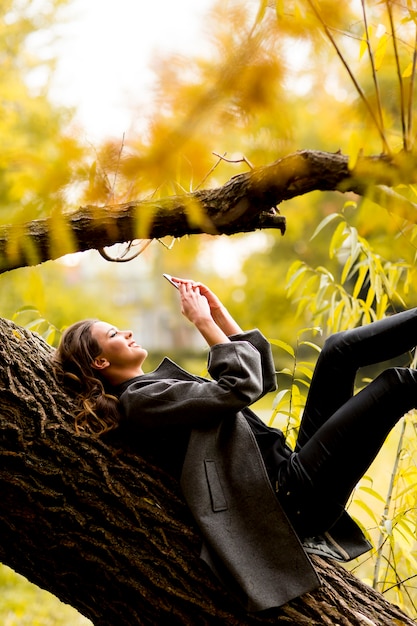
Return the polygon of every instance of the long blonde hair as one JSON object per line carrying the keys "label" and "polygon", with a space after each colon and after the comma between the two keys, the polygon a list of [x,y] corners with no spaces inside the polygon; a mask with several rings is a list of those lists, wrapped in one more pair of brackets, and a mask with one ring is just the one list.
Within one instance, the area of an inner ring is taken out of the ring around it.
{"label": "long blonde hair", "polygon": [[99,436],[116,428],[120,421],[119,403],[117,397],[107,392],[99,373],[92,365],[94,360],[101,352],[101,348],[96,339],[92,336],[91,329],[96,320],[88,319],[76,323],[70,326],[64,331],[59,345],[53,356],[53,364],[56,377],[61,382],[75,395],[78,410],[75,416],[75,427],[77,433],[84,432]]}

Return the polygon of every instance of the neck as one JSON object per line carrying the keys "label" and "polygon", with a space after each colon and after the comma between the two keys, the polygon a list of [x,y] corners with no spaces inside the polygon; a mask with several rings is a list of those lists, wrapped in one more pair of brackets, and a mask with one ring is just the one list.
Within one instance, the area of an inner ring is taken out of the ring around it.
{"label": "neck", "polygon": [[141,367],[139,368],[133,368],[130,370],[125,369],[121,370],[114,370],[110,372],[107,370],[105,374],[105,377],[107,381],[111,386],[115,387],[129,380],[138,376],[143,375],[143,371]]}

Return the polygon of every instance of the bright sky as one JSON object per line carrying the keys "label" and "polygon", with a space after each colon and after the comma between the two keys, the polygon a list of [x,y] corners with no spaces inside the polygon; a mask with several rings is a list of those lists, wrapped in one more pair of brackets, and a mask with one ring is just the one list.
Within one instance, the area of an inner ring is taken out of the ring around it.
{"label": "bright sky", "polygon": [[[176,52],[190,54],[203,50],[204,42],[208,40],[203,19],[215,0],[124,0],[73,0],[67,13],[70,19],[57,29],[59,34],[57,71],[53,81],[51,95],[59,103],[76,107],[76,116],[85,132],[86,139],[97,145],[103,138],[111,136],[121,140],[124,134],[128,135],[132,122],[137,123],[142,111],[146,112],[146,106],[149,101],[154,78],[150,65],[154,56],[166,52]],[[209,262],[214,266],[219,262],[218,272],[225,275],[238,273],[243,258],[250,252],[248,235],[245,248],[240,254],[236,246],[232,255],[229,241],[222,238],[218,241],[216,250],[211,249]],[[263,248],[266,244],[265,235],[260,233],[252,235],[255,249]]]}
{"label": "bright sky", "polygon": [[109,135],[120,137],[129,131],[133,109],[137,117],[138,105],[142,102],[146,105],[153,79],[149,65],[154,55],[166,51],[185,53],[201,48],[204,40],[204,17],[214,0],[116,0],[73,0],[67,13],[71,18],[66,25],[59,28],[60,40],[58,49],[59,60],[52,93],[54,100],[77,107],[79,120],[88,132],[88,138],[94,141]]}

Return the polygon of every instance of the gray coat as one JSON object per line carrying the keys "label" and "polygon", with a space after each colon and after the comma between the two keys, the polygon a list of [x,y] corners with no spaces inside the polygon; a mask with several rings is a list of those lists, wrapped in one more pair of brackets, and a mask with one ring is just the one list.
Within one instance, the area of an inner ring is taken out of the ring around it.
{"label": "gray coat", "polygon": [[[167,358],[154,372],[126,382],[121,390],[120,400],[125,413],[124,426],[141,431],[140,436],[163,450],[161,464],[171,456],[180,455],[181,486],[188,505],[201,530],[204,541],[201,556],[230,589],[237,594],[249,610],[259,611],[278,606],[318,587],[320,582],[310,560],[280,505],[268,476],[263,459],[248,420],[248,406],[267,392],[275,389],[275,371],[269,344],[258,330],[231,337],[233,343],[215,345],[209,352],[208,370],[213,380],[199,378],[183,370]],[[336,532],[338,544],[345,550],[347,560],[359,555],[370,547],[355,523],[345,513]],[[175,432],[180,432],[182,439],[173,440]],[[166,439],[164,448],[164,433],[168,433]]]}

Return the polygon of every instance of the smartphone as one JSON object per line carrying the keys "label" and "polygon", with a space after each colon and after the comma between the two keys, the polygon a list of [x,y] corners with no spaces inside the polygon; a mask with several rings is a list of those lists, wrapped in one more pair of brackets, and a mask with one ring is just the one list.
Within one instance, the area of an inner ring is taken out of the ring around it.
{"label": "smartphone", "polygon": [[163,276],[171,284],[177,289],[179,289],[179,284],[174,281],[173,281],[171,276],[168,274],[164,273]]}

